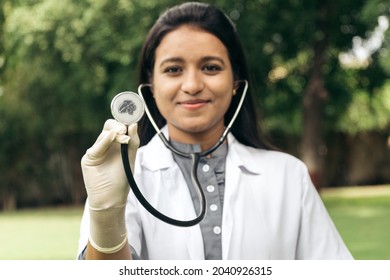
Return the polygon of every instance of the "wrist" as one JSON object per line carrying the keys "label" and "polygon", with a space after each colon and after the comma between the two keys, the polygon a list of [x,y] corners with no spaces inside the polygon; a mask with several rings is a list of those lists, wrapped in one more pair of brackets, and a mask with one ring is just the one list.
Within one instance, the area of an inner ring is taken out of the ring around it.
{"label": "wrist", "polygon": [[127,231],[125,221],[125,204],[123,207],[119,207],[100,210],[89,208],[90,218],[90,235],[89,239],[90,243],[96,250],[100,252],[109,254],[117,252],[124,247],[127,243]]}

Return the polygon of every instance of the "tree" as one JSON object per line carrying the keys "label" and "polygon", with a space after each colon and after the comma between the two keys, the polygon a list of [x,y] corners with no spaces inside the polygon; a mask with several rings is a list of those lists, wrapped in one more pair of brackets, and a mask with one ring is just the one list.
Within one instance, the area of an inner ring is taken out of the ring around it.
{"label": "tree", "polygon": [[[142,43],[148,30],[160,13],[167,7],[183,1],[165,0],[20,0],[2,2],[0,45],[1,86],[0,101],[0,188],[9,201],[33,204],[81,202],[85,196],[79,162],[80,158],[96,138],[105,119],[110,118],[109,107],[111,98],[119,91],[136,89],[138,59]],[[366,68],[346,69],[339,62],[339,53],[349,51],[354,37],[367,38],[366,30],[374,30],[379,15],[388,16],[388,5],[385,0],[343,0],[339,2],[303,0],[242,0],[236,1],[216,0],[211,2],[225,10],[235,23],[247,51],[249,65],[258,97],[257,104],[264,113],[265,128],[275,139],[287,139],[280,143],[290,152],[299,155],[307,164],[317,186],[323,186],[325,179],[323,162],[327,149],[326,136],[336,131],[351,133],[353,127],[358,131],[364,129],[361,120],[354,119],[355,111],[379,112],[372,115],[369,129],[385,131],[389,124],[386,105],[388,87],[383,84],[388,77],[389,36],[387,31],[383,48],[372,55]],[[364,107],[370,99],[372,106]]]}
{"label": "tree", "polygon": [[[385,1],[366,2],[345,0],[336,2],[328,1],[300,1],[296,0],[284,1],[257,1],[247,0],[237,2],[229,12],[235,17],[239,31],[244,39],[251,64],[251,71],[254,75],[260,94],[259,103],[266,116],[265,123],[270,133],[275,136],[284,135],[290,141],[301,136],[298,147],[294,148],[287,144],[290,152],[295,150],[308,166],[314,182],[319,188],[326,184],[324,161],[327,150],[325,135],[339,130],[338,121],[345,107],[355,98],[354,93],[360,90],[370,91],[387,80],[383,68],[378,66],[378,59],[374,56],[370,67],[352,72],[339,64],[339,53],[351,48],[352,39],[357,36],[365,36],[366,30],[372,30],[379,15],[385,12],[388,7]],[[356,81],[366,80],[366,83]]]}
{"label": "tree", "polygon": [[109,108],[111,97],[117,92],[136,88],[136,68],[142,42],[148,28],[166,3],[152,1],[66,0],[62,1],[50,0],[25,0],[14,3],[8,2],[6,6],[7,13],[4,25],[6,61],[6,70],[4,74],[4,93],[1,99],[3,121],[0,125],[2,145],[1,162],[5,175],[0,184],[2,190],[10,189],[19,195],[18,200],[26,199],[25,203],[40,204],[55,200],[60,203],[82,202],[85,197],[79,161],[86,148],[91,145],[101,129],[104,120],[110,117]]}

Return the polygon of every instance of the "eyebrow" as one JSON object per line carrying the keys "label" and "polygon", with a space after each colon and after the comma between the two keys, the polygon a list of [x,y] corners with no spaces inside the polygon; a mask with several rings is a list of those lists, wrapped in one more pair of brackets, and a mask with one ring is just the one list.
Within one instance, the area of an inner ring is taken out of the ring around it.
{"label": "eyebrow", "polygon": [[[159,67],[162,67],[164,64],[169,63],[183,63],[185,60],[181,57],[172,57],[162,60],[160,64],[159,63]],[[221,58],[218,56],[206,56],[202,58],[200,62],[203,63],[208,62],[206,61],[216,60],[220,62],[224,67],[225,65],[225,61]]]}
{"label": "eyebrow", "polygon": [[183,62],[184,60],[183,58],[179,57],[172,57],[162,60],[160,64],[159,65],[160,67],[167,63],[172,63]]}

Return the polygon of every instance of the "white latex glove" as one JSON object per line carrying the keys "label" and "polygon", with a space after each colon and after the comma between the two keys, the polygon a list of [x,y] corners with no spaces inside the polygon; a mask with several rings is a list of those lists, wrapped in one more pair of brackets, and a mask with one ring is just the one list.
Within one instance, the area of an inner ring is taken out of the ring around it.
{"label": "white latex glove", "polygon": [[120,144],[128,144],[129,154],[129,162],[133,171],[136,153],[139,145],[139,139],[137,133],[137,124],[131,125],[128,129],[128,135],[126,135],[126,126],[112,119],[106,121],[103,130],[92,147],[88,149],[81,161],[83,175],[85,186],[88,196],[88,204],[90,212],[90,244],[97,250],[103,253],[114,253],[120,250],[127,242],[127,233],[125,223],[125,209],[127,198],[129,191],[129,187],[124,170],[121,157],[121,148]]}

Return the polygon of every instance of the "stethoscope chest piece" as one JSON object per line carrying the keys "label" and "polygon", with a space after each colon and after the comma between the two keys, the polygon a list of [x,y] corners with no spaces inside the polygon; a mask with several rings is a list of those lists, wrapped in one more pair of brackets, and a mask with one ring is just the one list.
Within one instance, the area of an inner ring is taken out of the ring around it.
{"label": "stethoscope chest piece", "polygon": [[145,111],[143,99],[137,94],[129,91],[125,91],[118,94],[114,97],[111,103],[111,112],[113,116],[117,121],[126,125],[130,125],[139,121]]}

